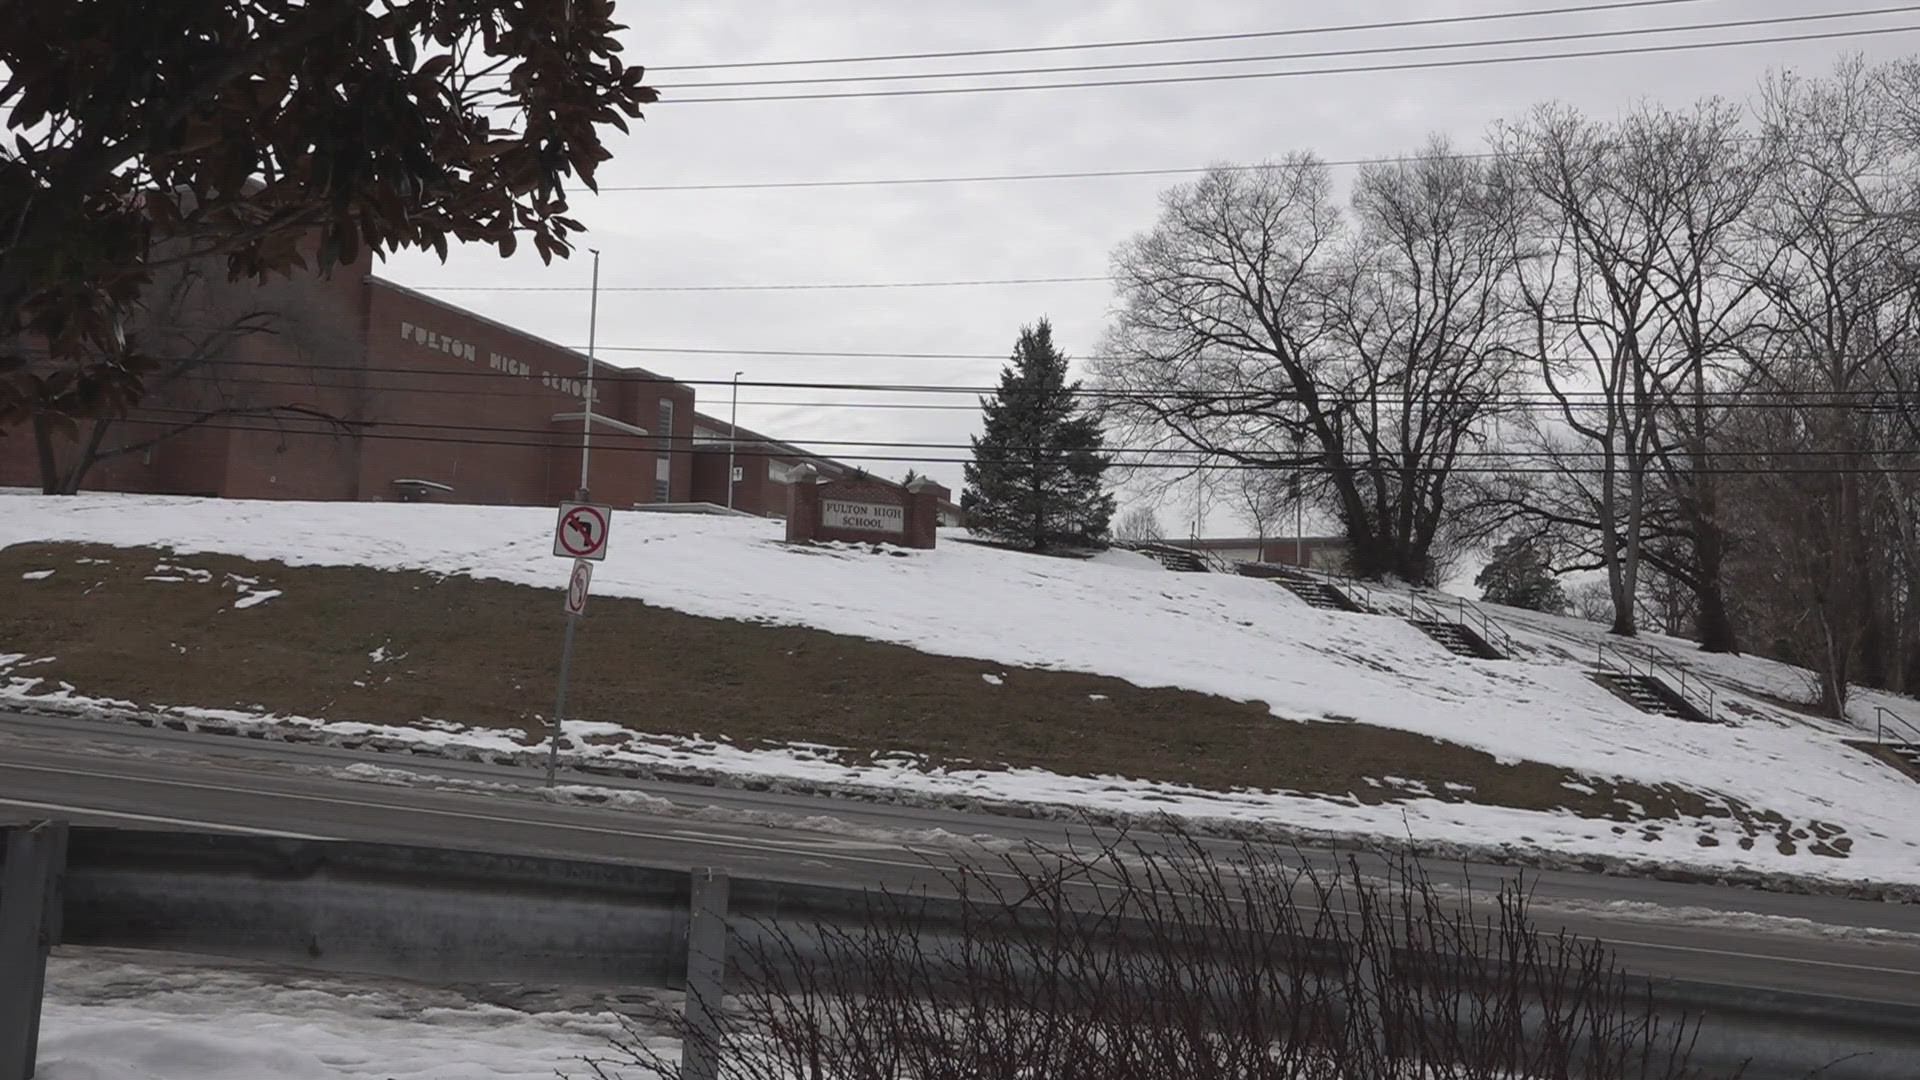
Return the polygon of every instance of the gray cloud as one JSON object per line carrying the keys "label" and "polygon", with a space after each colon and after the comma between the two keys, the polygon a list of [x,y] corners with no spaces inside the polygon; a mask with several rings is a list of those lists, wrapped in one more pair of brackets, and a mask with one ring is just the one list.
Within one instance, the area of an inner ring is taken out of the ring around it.
{"label": "gray cloud", "polygon": [[[1493,122],[1554,98],[1607,117],[1644,98],[1678,104],[1708,95],[1743,98],[1769,68],[1825,69],[1844,51],[1885,59],[1913,50],[1915,34],[1459,69],[945,97],[656,106],[630,136],[616,136],[602,185],[840,178],[1195,166],[1217,161],[1253,161],[1303,149],[1337,160],[1408,152],[1435,131],[1471,148]],[[576,204],[603,256],[603,285],[912,280],[1103,274],[1111,247],[1152,223],[1164,177],[806,190],[609,193]],[[1545,0],[1443,3],[1385,0],[1359,7],[1216,0],[1203,6],[1139,0],[1065,4],[1042,0],[907,4],[862,0],[706,0],[700,4],[652,5],[622,0],[629,59],[654,65],[1082,42],[1557,6]],[[1101,283],[1004,287],[775,293],[605,293],[598,337],[601,345],[1006,353],[1020,325],[1048,315],[1070,353],[1095,348],[1112,298]],[[1837,0],[1712,0],[1658,9],[1239,43],[861,66],[860,71],[935,70],[1298,51],[1689,23],[1866,7]],[[996,361],[684,357],[608,352],[606,358],[685,378],[842,382],[990,384]],[[790,408],[743,406],[741,422],[798,442],[832,439],[962,443],[978,422],[971,411]],[[428,255],[402,254],[381,272],[413,287],[588,284],[585,254],[547,268],[527,248],[510,261],[478,248],[456,251],[444,266]],[[586,293],[460,292],[445,298],[561,341],[585,344],[588,303]],[[753,72],[659,72],[658,83],[830,74],[849,69],[775,68]],[[755,388],[743,401],[882,400],[878,396]],[[1791,27],[1690,34],[1691,39],[1773,36]],[[724,415],[727,388],[705,387],[702,408]],[[929,470],[957,487],[958,465]],[[960,404],[966,397],[891,399]],[[1845,24],[1894,26],[1898,16]],[[903,473],[905,461],[875,471]]]}

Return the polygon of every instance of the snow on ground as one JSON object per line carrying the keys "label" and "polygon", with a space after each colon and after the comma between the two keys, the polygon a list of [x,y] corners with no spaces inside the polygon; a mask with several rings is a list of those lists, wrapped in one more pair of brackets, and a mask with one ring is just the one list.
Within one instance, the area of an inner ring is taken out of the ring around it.
{"label": "snow on ground", "polygon": [[[1640,713],[1587,678],[1602,629],[1586,622],[1501,609],[1496,614],[1521,647],[1515,660],[1494,662],[1458,658],[1400,619],[1313,610],[1270,582],[1224,575],[1145,572],[1129,561],[1052,559],[950,541],[934,552],[875,551],[860,545],[790,548],[773,520],[618,512],[608,559],[595,570],[594,590],[702,615],[804,625],[983,661],[983,678],[1015,665],[1088,672],[1267,703],[1279,720],[1362,720],[1478,747],[1506,760],[1531,759],[1593,775],[1712,792],[1781,814],[1798,826],[1821,821],[1841,828],[1853,845],[1848,859],[1777,850],[1767,838],[1745,851],[1724,818],[1670,825],[1655,837],[1616,834],[1610,822],[1423,798],[1375,807],[1284,793],[1219,793],[1113,778],[1062,777],[1033,770],[929,773],[905,758],[855,766],[805,748],[757,752],[703,740],[638,740],[604,754],[650,763],[826,781],[911,787],[948,793],[1273,822],[1311,828],[1840,877],[1920,883],[1920,786],[1840,741],[1860,732],[1778,706],[1767,698],[1805,698],[1804,672],[1761,659],[1704,656],[1686,642],[1653,637],[1632,646],[1710,680],[1732,725],[1693,724]],[[182,555],[211,552],[303,565],[345,565],[464,574],[559,590],[567,565],[551,556],[551,509],[407,504],[285,503],[103,495],[0,500],[0,545],[38,540],[169,546]],[[447,724],[399,737],[440,742],[507,741]],[[1920,722],[1914,702],[1862,692],[1853,719],[1870,727],[1873,704],[1892,704]],[[573,738],[607,727],[570,723]],[[1385,606],[1404,605],[1404,596],[1376,593]],[[366,725],[327,725],[390,734]]]}
{"label": "snow on ground", "polygon": [[[616,1057],[608,1039],[627,1036],[616,1014],[597,1010],[527,1012],[472,1000],[455,992],[386,980],[315,975],[174,956],[99,950],[63,950],[48,965],[48,994],[41,1027],[38,1080],[475,1080],[550,1080],[593,1076],[583,1059]],[[627,1080],[644,1080],[654,1074],[624,1066],[616,1074]]]}
{"label": "snow on ground", "polygon": [[1112,548],[1092,555],[1086,560],[1091,563],[1116,568],[1157,572],[1165,572],[1163,566],[1155,559],[1135,551]]}

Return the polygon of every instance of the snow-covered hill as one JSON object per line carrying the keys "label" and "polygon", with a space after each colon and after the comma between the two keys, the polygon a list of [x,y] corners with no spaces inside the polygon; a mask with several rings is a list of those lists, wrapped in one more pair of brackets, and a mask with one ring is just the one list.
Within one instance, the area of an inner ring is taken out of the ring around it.
{"label": "snow-covered hill", "polygon": [[[698,614],[798,624],[996,664],[1088,672],[1268,703],[1277,723],[1351,719],[1411,731],[1486,750],[1502,759],[1539,761],[1603,778],[1680,787],[1776,814],[1816,841],[1822,822],[1851,843],[1845,857],[1812,853],[1806,843],[1741,847],[1713,814],[1651,837],[1565,812],[1536,812],[1433,799],[1374,806],[1282,793],[1209,793],[1106,778],[1059,777],[1020,770],[927,776],[900,765],[857,770],[791,753],[691,744],[632,751],[714,767],[923,786],[1006,798],[1047,799],[1291,823],[1321,829],[1397,834],[1820,875],[1920,883],[1920,785],[1842,741],[1861,732],[1778,703],[1806,697],[1806,672],[1763,660],[1702,655],[1688,642],[1652,637],[1631,646],[1712,685],[1728,725],[1690,723],[1637,711],[1589,678],[1602,628],[1571,619],[1494,609],[1519,646],[1513,660],[1485,661],[1455,656],[1398,617],[1317,611],[1270,582],[1216,574],[1172,574],[1132,555],[1081,562],[1004,552],[947,537],[935,552],[785,546],[777,521],[620,512],[592,590]],[[288,563],[430,570],[554,588],[557,598],[568,564],[551,556],[550,509],[423,505],[241,502],[129,496],[0,497],[0,542],[80,541],[228,554]],[[1853,705],[1856,724],[1871,727],[1873,705],[1886,704],[1920,722],[1915,702],[1862,692]],[[1400,609],[1405,597],[1380,594],[1383,607]]]}

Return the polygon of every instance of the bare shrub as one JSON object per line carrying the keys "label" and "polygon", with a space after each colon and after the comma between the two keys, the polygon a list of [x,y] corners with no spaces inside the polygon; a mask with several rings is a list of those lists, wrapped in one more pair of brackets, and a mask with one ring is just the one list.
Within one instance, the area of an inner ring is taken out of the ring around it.
{"label": "bare shrub", "polygon": [[[1225,860],[1184,836],[1163,847],[1128,840],[1094,851],[1032,849],[943,874],[951,895],[876,894],[852,921],[736,925],[739,975],[714,1044],[726,1077],[744,1080],[1193,1080],[1211,1077],[1286,1080],[1521,1080],[1527,1078],[1677,1080],[1707,1075],[1688,1063],[1697,1026],[1658,1015],[1648,985],[1624,974],[1603,944],[1536,929],[1522,884],[1505,883],[1490,899],[1436,887],[1412,861],[1315,873],[1285,851],[1249,844]],[[614,1080],[624,1063],[680,1078],[678,1066],[639,1044],[623,1046],[625,1063],[600,1062],[595,1075]]]}

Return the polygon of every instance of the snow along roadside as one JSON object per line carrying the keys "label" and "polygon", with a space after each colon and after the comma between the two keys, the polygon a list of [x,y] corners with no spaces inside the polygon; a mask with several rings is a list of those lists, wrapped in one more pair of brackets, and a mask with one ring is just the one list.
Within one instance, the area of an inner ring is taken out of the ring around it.
{"label": "snow along roadside", "polygon": [[[486,988],[496,1000],[479,1000],[462,992],[389,979],[292,971],[238,961],[171,954],[62,947],[50,961],[37,1076],[41,1080],[381,1080],[398,1076],[416,1080],[588,1080],[595,1075],[587,1060],[617,1058],[611,1040],[640,1038],[670,1059],[677,1056],[677,1042],[632,1016],[652,1013],[651,998],[636,1004],[589,994],[551,996],[499,987]],[[653,1074],[622,1064],[620,1076],[644,1080]]]}
{"label": "snow along roadside", "polygon": [[[612,760],[572,751],[560,753],[561,768],[571,774],[699,784],[714,787],[849,799],[878,804],[941,808],[1027,819],[1069,821],[1107,827],[1157,829],[1176,817],[1184,829],[1208,837],[1255,840],[1317,848],[1359,848],[1447,861],[1576,871],[1751,888],[1764,891],[1920,903],[1920,883],[1888,882],[1717,865],[1693,861],[1559,850],[1542,844],[1445,840],[1354,829],[1316,828],[1268,818],[1235,817],[1191,810],[1143,810],[1039,798],[1016,798],[834,778],[819,770],[812,776],[748,769],[752,755],[734,749],[727,767],[686,763],[698,755],[682,751],[677,761]],[[0,702],[47,715],[63,715],[187,732],[291,743],[544,769],[545,748],[529,748],[498,732],[476,732],[449,723],[425,729],[278,717],[190,707],[142,709],[132,702],[78,697],[70,686],[52,694],[29,695],[0,685]]]}
{"label": "snow along roadside", "polygon": [[[900,829],[855,824],[826,814],[804,815],[709,806],[695,809],[644,792],[582,784],[558,784],[554,787],[466,779],[366,763],[345,766],[295,767],[299,770],[378,784],[463,792],[481,792],[570,805],[628,809],[694,821],[788,828],[907,848],[940,846],[986,852],[1012,852],[1028,850],[1024,841],[986,834],[963,835],[942,829]],[[1533,914],[1580,915],[1616,921],[1743,930],[1761,934],[1825,940],[1851,940],[1920,945],[1920,933],[1865,926],[1825,923],[1810,919],[1696,905],[1669,906],[1651,902],[1622,900],[1532,899],[1527,906]],[[1458,886],[1438,882],[1431,885],[1440,894],[1458,894]]]}

